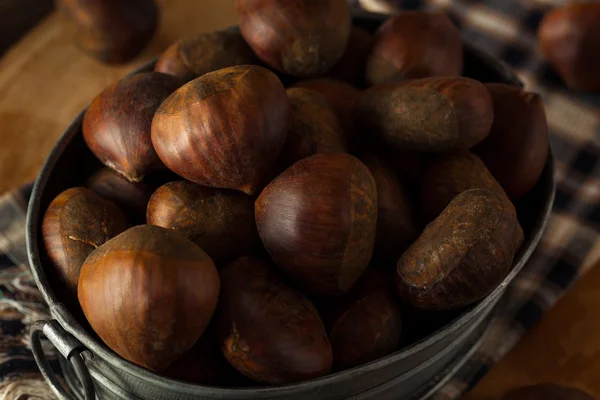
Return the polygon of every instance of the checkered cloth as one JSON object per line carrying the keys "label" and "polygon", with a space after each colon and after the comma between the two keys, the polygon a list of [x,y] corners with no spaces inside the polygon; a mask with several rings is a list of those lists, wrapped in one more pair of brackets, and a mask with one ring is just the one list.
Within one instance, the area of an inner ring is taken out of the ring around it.
{"label": "checkered cloth", "polygon": [[[401,9],[444,8],[460,28],[466,41],[511,64],[528,89],[540,93],[545,103],[556,162],[558,185],[554,211],[542,241],[528,264],[513,282],[492,321],[483,344],[466,364],[433,398],[440,400],[456,399],[480,380],[493,365],[506,354],[574,282],[600,259],[600,161],[600,95],[582,95],[568,92],[553,71],[541,58],[537,47],[535,33],[544,12],[561,1],[541,0],[461,0],[350,0],[368,11],[392,13]],[[27,330],[32,321],[49,317],[46,307],[33,282],[27,267],[24,226],[26,204],[31,188],[26,187],[0,199],[0,387],[0,398],[9,400],[25,398],[48,399],[54,398],[39,374],[29,348]]]}

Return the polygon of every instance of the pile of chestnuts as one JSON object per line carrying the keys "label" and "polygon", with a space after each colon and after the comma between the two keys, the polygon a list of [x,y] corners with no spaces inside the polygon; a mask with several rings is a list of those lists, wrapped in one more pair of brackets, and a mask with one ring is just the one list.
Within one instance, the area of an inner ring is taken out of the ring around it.
{"label": "pile of chestnuts", "polygon": [[374,35],[353,25],[346,1],[237,0],[240,26],[180,40],[164,52],[152,71],[128,76],[103,91],[88,107],[81,127],[86,144],[105,167],[89,175],[83,186],[67,189],[50,203],[42,223],[43,239],[55,290],[83,315],[97,336],[122,358],[164,376],[195,383],[225,386],[260,384],[280,385],[307,380],[364,364],[395,352],[408,344],[405,312],[459,310],[487,296],[507,274],[524,239],[513,201],[526,195],[540,178],[548,152],[547,125],[540,97],[514,86],[484,83],[462,76],[463,50],[458,31],[443,13],[403,12],[386,21]]}

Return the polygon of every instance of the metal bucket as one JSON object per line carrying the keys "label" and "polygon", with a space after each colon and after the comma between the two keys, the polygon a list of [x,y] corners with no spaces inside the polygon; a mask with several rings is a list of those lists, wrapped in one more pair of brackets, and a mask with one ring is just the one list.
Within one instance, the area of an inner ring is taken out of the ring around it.
{"label": "metal bucket", "polygon": [[[59,300],[60,295],[54,292],[45,273],[45,254],[41,245],[40,226],[44,212],[53,198],[67,188],[80,185],[99,164],[84,143],[81,131],[82,112],[67,129],[48,157],[36,181],[29,206],[27,220],[27,248],[32,271],[38,287],[50,308],[54,320],[37,322],[32,328],[32,346],[35,358],[45,378],[59,398],[71,400],[77,398],[165,400],[218,399],[322,399],[333,400],[351,398],[363,400],[370,399],[424,399],[451,376],[466,360],[481,341],[493,310],[510,282],[526,263],[537,245],[551,210],[555,190],[552,151],[541,178],[533,190],[515,205],[525,232],[525,242],[515,258],[513,269],[496,289],[485,298],[459,315],[436,332],[387,356],[364,365],[309,381],[278,387],[227,388],[196,385],[165,378],[122,359],[82,326]],[[486,82],[499,82],[521,85],[518,79],[500,62],[481,52],[465,45],[465,75]],[[56,378],[43,353],[40,342],[42,333],[57,347],[63,358],[60,363],[69,388],[64,388]],[[383,21],[385,17],[369,14],[361,14],[354,17],[356,25],[373,30]],[[151,70],[153,63],[149,63],[136,72]]]}

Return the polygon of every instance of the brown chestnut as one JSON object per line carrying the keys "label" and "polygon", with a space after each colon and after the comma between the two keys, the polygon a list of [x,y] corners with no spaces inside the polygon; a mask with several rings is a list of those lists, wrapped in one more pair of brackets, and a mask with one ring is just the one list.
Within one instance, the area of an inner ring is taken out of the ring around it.
{"label": "brown chestnut", "polygon": [[358,101],[360,94],[359,90],[349,84],[339,81],[327,78],[314,79],[304,80],[297,83],[296,87],[306,88],[317,92],[324,96],[336,113],[345,133],[346,141],[350,150],[353,150],[359,147],[358,138],[354,128],[353,117],[354,119],[354,109]]}
{"label": "brown chestnut", "polygon": [[228,384],[227,380],[233,369],[227,362],[220,351],[218,343],[214,337],[210,324],[200,339],[185,353],[170,364],[163,374],[167,377],[191,383],[210,385]]}
{"label": "brown chestnut", "polygon": [[92,0],[58,0],[58,5],[66,14],[71,27],[74,31],[73,35],[79,48],[104,63],[123,63],[133,58],[143,49],[153,36],[158,22],[158,10],[154,0],[118,1]]}
{"label": "brown chestnut", "polygon": [[511,199],[517,199],[523,196],[534,187],[542,173],[548,154],[549,148],[548,127],[543,102],[540,95],[525,91],[519,87],[503,84],[487,84],[486,86],[491,95],[493,101],[495,118],[490,133],[486,139],[473,148],[473,152],[479,156],[492,174],[502,186]]}
{"label": "brown chestnut", "polygon": [[366,61],[372,47],[374,40],[374,35],[363,29],[353,26],[351,30],[346,49],[341,58],[338,62],[326,75],[332,78],[337,79],[358,87],[364,87]]}
{"label": "brown chestnut", "polygon": [[437,217],[456,196],[465,190],[478,188],[489,189],[498,193],[504,199],[506,194],[500,185],[491,174],[479,157],[470,152],[465,151],[458,153],[440,156],[429,165],[422,179],[420,199],[421,213],[427,223]]}
{"label": "brown chestnut", "polygon": [[237,26],[223,30],[187,37],[179,40],[166,49],[158,59],[154,68],[155,71],[177,76],[186,80],[190,80],[209,72],[228,67],[238,65],[257,64],[258,60],[251,49],[241,35]]}
{"label": "brown chestnut", "polygon": [[52,271],[60,286],[60,291],[65,293],[69,300],[76,300],[78,281],[82,265],[88,256],[97,248],[113,237],[126,230],[129,226],[127,219],[120,209],[113,203],[102,198],[88,189],[81,187],[74,187],[66,190],[59,194],[50,204],[44,215],[42,222],[42,236],[44,247],[53,267]]}
{"label": "brown chestnut", "polygon": [[272,0],[237,0],[237,12],[240,19],[240,29],[243,36],[258,57],[271,67],[277,70],[294,76],[303,77],[319,75],[328,71],[340,60],[347,46],[351,28],[351,19],[349,7],[346,1],[332,0],[306,1]]}
{"label": "brown chestnut", "polygon": [[293,165],[269,184],[260,195],[255,204],[255,215],[259,234],[265,247],[277,265],[308,292],[317,295],[338,295],[348,291],[365,270],[371,258],[374,244],[377,218],[377,191],[374,178],[366,166],[353,156],[345,153],[322,153],[301,160]]}
{"label": "brown chestnut", "polygon": [[485,86],[481,83],[472,79],[461,77],[428,78],[404,82],[391,83],[375,86],[363,92],[356,109],[355,122],[364,132],[371,132],[387,143],[399,149],[432,152],[450,152],[468,149],[482,140],[489,134],[494,117],[492,100]]}
{"label": "brown chestnut", "polygon": [[110,86],[94,99],[85,113],[82,126],[83,136],[88,147],[104,165],[118,172],[133,182],[139,182],[149,171],[164,168],[153,147],[150,136],[152,119],[160,104],[174,91],[179,87],[181,82],[175,77],[155,72],[147,72],[128,76]]}
{"label": "brown chestnut", "polygon": [[106,199],[113,202],[128,215],[130,220],[134,223],[144,223],[145,221],[147,204],[156,186],[143,182],[131,182],[120,174],[108,168],[102,168],[86,181],[86,186],[97,194]]}
{"label": "brown chestnut", "polygon": [[215,319],[221,349],[227,360],[238,370],[255,381],[271,384],[282,384],[302,381],[319,377],[328,373],[332,364],[332,353],[330,344],[318,312],[308,298],[285,283],[274,268],[266,262],[250,257],[243,257],[225,267],[221,272],[222,291]]}
{"label": "brown chestnut", "polygon": [[252,194],[262,185],[269,174],[285,141],[288,124],[289,102],[285,89],[275,74],[260,66],[235,66],[208,73],[184,85],[162,103],[155,115],[152,124],[152,142],[160,158],[170,169],[188,180],[207,186],[240,190],[247,194]]}
{"label": "brown chestnut", "polygon": [[587,393],[576,388],[552,384],[539,384],[535,385],[526,386],[511,390],[501,400],[595,400],[595,398]]}
{"label": "brown chestnut", "polygon": [[372,155],[368,155],[360,159],[368,167],[374,178],[377,190],[378,214],[376,236],[373,256],[383,263],[391,262],[395,263],[404,250],[417,238],[419,231],[412,205],[409,197],[390,168],[384,163]]}
{"label": "brown chestnut", "polygon": [[457,195],[438,217],[427,226],[419,238],[406,250],[398,261],[395,278],[396,284],[396,292],[406,301],[416,308],[428,310],[441,310],[458,308],[469,305],[485,296],[497,286],[509,271],[516,251],[523,241],[523,232],[517,219],[516,212],[511,202],[500,199],[497,193],[487,189],[471,189]]}
{"label": "brown chestnut", "polygon": [[140,225],[129,229],[99,247],[87,258],[81,269],[78,290],[79,301],[85,315],[93,329],[108,347],[127,360],[154,371],[162,372],[175,360],[190,349],[205,330],[216,308],[220,285],[217,271],[212,261],[205,252],[188,239],[171,230],[151,225]]}
{"label": "brown chestnut", "polygon": [[382,357],[397,350],[399,346],[402,332],[402,318],[401,311],[397,304],[398,300],[389,288],[385,277],[381,271],[373,268],[368,268],[352,290],[343,296],[330,298],[319,307],[324,322],[327,329],[333,352],[334,370],[341,370],[360,365]]}
{"label": "brown chestnut", "polygon": [[149,202],[147,212],[147,223],[174,230],[184,235],[195,243],[205,251],[217,265],[232,261],[243,255],[251,254],[260,244],[254,218],[254,202],[250,197],[238,192],[219,190],[202,186],[186,181],[178,181],[165,184],[156,190]]}
{"label": "brown chestnut", "polygon": [[346,150],[346,144],[343,129],[335,112],[324,96],[314,91],[303,88],[291,88],[286,91],[290,102],[289,125],[286,141],[281,152],[278,162],[279,166],[283,169],[302,159],[314,154],[332,152],[342,152]]}
{"label": "brown chestnut", "polygon": [[593,1],[571,3],[547,13],[540,25],[538,32],[539,43],[543,53],[547,60],[553,65],[569,88],[584,91],[600,91],[600,55],[598,51],[600,47],[600,3]]}
{"label": "brown chestnut", "polygon": [[463,68],[463,50],[459,31],[443,12],[409,11],[404,11],[388,19],[376,32],[374,44],[368,58],[366,68],[366,77],[368,82],[373,85],[388,81],[423,78],[438,76],[460,76]]}

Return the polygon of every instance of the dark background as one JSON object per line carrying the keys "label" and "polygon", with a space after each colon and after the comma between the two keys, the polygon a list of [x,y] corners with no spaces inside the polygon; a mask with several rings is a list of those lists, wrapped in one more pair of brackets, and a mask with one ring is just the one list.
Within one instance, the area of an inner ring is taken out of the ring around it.
{"label": "dark background", "polygon": [[45,17],[50,13],[54,6],[53,0],[0,0],[0,57],[4,54],[7,49]]}

